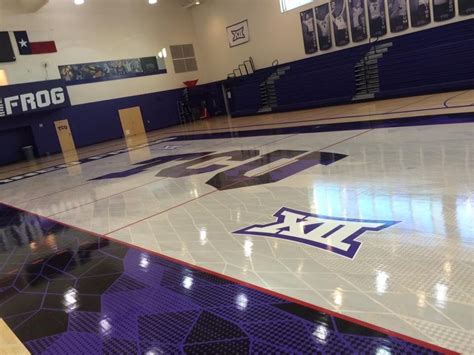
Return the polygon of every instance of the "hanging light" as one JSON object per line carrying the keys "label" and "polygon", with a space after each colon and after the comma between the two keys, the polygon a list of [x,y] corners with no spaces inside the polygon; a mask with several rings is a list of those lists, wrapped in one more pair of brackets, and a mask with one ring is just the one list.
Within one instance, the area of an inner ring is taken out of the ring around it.
{"label": "hanging light", "polygon": [[80,5],[84,4],[85,0],[74,0],[74,4],[76,5]]}
{"label": "hanging light", "polygon": [[148,0],[149,4],[153,5],[157,3],[158,0]]}

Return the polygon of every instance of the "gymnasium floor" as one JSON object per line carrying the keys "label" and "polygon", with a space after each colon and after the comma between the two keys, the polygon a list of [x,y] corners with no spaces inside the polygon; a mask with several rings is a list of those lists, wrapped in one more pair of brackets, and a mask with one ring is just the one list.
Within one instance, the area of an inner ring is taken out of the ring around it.
{"label": "gymnasium floor", "polygon": [[261,116],[230,119],[218,118],[158,131],[131,141],[117,141],[86,148],[67,154],[1,168],[0,187],[1,252],[0,317],[30,352],[70,353],[75,352],[146,353],[305,353],[326,352],[379,354],[449,352],[474,353],[474,262],[474,90]]}

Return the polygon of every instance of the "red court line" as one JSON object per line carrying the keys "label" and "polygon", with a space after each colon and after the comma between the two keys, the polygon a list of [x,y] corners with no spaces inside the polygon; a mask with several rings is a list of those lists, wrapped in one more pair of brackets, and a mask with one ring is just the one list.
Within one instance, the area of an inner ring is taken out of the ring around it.
{"label": "red court line", "polygon": [[71,187],[61,190],[53,192],[43,195],[27,200],[21,201],[22,202],[17,202],[17,204],[22,204],[46,197],[63,192],[75,189],[76,188],[84,186],[88,184],[90,184],[90,182],[87,182],[85,183]]}
{"label": "red court line", "polygon": [[[448,106],[447,102],[457,97],[465,94],[471,91],[472,90],[468,90],[461,93],[459,93],[445,100],[443,104],[445,108],[455,108],[460,107],[463,105],[459,106]],[[472,104],[470,105],[466,105],[468,106],[472,106]]]}
{"label": "red court line", "polygon": [[[107,149],[107,151],[98,154],[107,154],[118,149],[109,150],[112,148],[117,146],[121,146],[120,150],[127,148],[136,150],[144,148],[149,147],[155,144],[166,143],[166,141],[149,144],[141,148],[137,148],[140,144],[130,147],[126,146],[126,142],[122,140],[122,141],[116,143],[112,143],[118,139],[114,139],[109,141],[111,144],[106,147],[102,147],[92,148],[97,144],[104,144],[104,142],[100,143],[100,142],[83,148],[91,148],[87,152],[83,153],[88,156],[78,158],[78,160],[87,159],[97,154],[93,154],[87,155],[87,154],[103,149]],[[43,163],[39,162],[33,161],[34,164],[46,164],[56,162],[62,162],[66,164],[65,160],[63,159],[64,155],[61,153],[56,153],[62,155],[62,157],[59,156]],[[2,174],[11,172],[28,168],[28,166],[11,169],[1,173]],[[36,169],[37,170],[45,169],[58,165],[53,163],[52,165],[46,166]],[[157,131],[151,131],[150,135],[159,133],[158,129]],[[148,140],[152,140],[156,137],[147,137]],[[165,137],[163,138],[155,138],[158,139],[166,139],[171,137]],[[26,174],[32,170],[24,173]]]}
{"label": "red court line", "polygon": [[[159,179],[154,179],[154,180],[134,187],[97,199],[91,201],[83,204],[78,205],[62,211],[49,215],[49,217],[55,216],[63,213],[69,211],[88,205],[107,198],[122,194],[123,193],[128,192],[133,190],[168,178],[164,177]],[[59,193],[67,191],[92,183],[91,181],[87,181],[89,182],[79,185],[66,189],[55,192],[29,200],[20,203],[18,204],[25,203],[36,200],[40,198],[47,197]],[[255,148],[260,148],[266,145],[275,143],[282,140],[292,137],[297,134],[293,134],[277,140],[263,144]],[[215,162],[227,159],[223,157],[215,160]],[[222,143],[217,145],[224,144]]]}
{"label": "red court line", "polygon": [[[104,234],[109,235],[123,229],[128,228],[144,221],[170,211],[171,210],[180,207],[196,200],[214,193],[220,192],[221,191],[216,189],[207,193],[202,194],[202,195],[179,204],[158,212],[126,225],[111,231]],[[342,140],[336,142],[319,149],[318,148],[318,152],[333,146],[344,142],[362,135],[372,130],[373,129],[369,129]],[[293,159],[288,162],[278,165],[263,172],[262,173],[268,172],[284,166],[290,163]],[[240,182],[240,180],[227,185],[225,186],[231,186]],[[276,140],[279,141],[291,137],[291,136]]]}
{"label": "red court line", "polygon": [[434,95],[429,95],[429,96],[421,98],[420,99],[410,103],[405,104],[397,108],[387,112],[387,114],[400,113],[398,112],[394,112],[402,108],[416,104],[428,99],[432,97]]}
{"label": "red court line", "polygon": [[[315,119],[287,121],[261,124],[236,126],[232,127],[227,127],[207,129],[199,129],[182,132],[184,131],[168,132],[163,132],[164,137],[156,139],[162,139],[176,138],[176,136],[169,136],[172,135],[185,136],[194,134],[196,132],[203,132],[222,131],[221,133],[238,131],[241,128],[246,128],[270,126],[276,125],[276,128],[284,128],[279,125],[298,123],[317,122],[321,121],[332,120],[373,116],[380,116],[398,114],[419,112],[435,110],[443,110],[455,108],[462,108],[474,106],[474,102],[473,104],[454,106],[450,107],[428,108],[395,112],[391,111],[383,113],[371,113],[355,115],[341,116]],[[159,131],[152,131],[150,135],[156,134],[159,138],[161,132]],[[17,170],[20,170],[24,168],[17,168],[6,171],[2,174]],[[46,169],[56,165],[42,167],[41,169]],[[99,154],[107,154],[112,151],[106,151]],[[90,155],[80,159],[86,159],[93,155]],[[51,162],[61,158],[56,158],[48,162]],[[118,143],[110,146],[120,145],[122,143]],[[364,121],[349,121],[352,122],[366,122]],[[25,174],[32,171],[30,170],[24,173]],[[274,112],[278,114],[283,112]],[[422,118],[417,116],[412,116],[418,118]],[[407,119],[411,117],[403,117]],[[3,179],[7,179],[10,177],[6,177]],[[288,125],[283,127],[289,127]],[[149,139],[155,139],[154,137]],[[173,140],[169,141],[173,143]],[[97,148],[98,150],[102,148]],[[240,118],[238,117],[234,119]]]}
{"label": "red court line", "polygon": [[[460,108],[471,107],[474,105],[470,104],[471,105],[461,105],[454,107],[440,107],[401,111],[396,112],[374,113],[361,114],[344,116],[338,116],[336,117],[332,116],[324,118],[301,120],[286,121],[270,123],[258,124],[246,125],[230,127],[215,128],[209,129],[203,129],[193,130],[191,133],[196,132],[202,132],[223,130],[225,131],[220,133],[236,131],[238,129],[243,128],[247,128],[269,126],[275,125],[275,128],[283,128],[278,126],[283,124],[302,123],[323,121],[330,120],[334,120],[352,118],[357,118],[371,116],[379,116],[419,112],[437,110],[445,110],[453,108]],[[180,134],[185,132],[175,131],[176,132],[167,132],[167,134],[178,134],[185,136],[190,133],[186,131],[186,134]],[[425,118],[422,116],[413,116],[411,117],[402,117],[405,118]],[[244,118],[249,116],[240,117],[232,118],[235,119]],[[367,122],[365,121],[349,121],[352,122]],[[280,113],[285,113],[283,112],[273,112],[273,114]],[[456,111],[450,114],[458,114]],[[430,119],[430,116],[425,117]],[[347,123],[346,121],[341,123]]]}
{"label": "red court line", "polygon": [[55,216],[84,206],[95,203],[95,202],[99,201],[115,196],[119,195],[123,193],[128,192],[147,185],[166,179],[166,177],[162,177],[164,178],[155,179],[146,183],[139,185],[136,186],[119,192],[96,199],[86,203],[75,206],[59,212],[57,212],[48,216],[49,217]]}
{"label": "red court line", "polygon": [[53,222],[60,225],[82,232],[90,236],[93,236],[109,240],[115,243],[123,245],[131,249],[139,250],[159,257],[177,264],[221,278],[242,286],[259,291],[266,294],[282,299],[286,301],[298,304],[303,306],[347,321],[405,341],[411,343],[448,355],[459,355],[460,353],[412,337],[351,317],[292,297],[273,291],[269,289],[234,278],[197,265],[192,264],[166,255],[113,238],[106,235],[102,235],[79,227],[74,226],[16,207],[10,205],[2,202],[3,205]]}

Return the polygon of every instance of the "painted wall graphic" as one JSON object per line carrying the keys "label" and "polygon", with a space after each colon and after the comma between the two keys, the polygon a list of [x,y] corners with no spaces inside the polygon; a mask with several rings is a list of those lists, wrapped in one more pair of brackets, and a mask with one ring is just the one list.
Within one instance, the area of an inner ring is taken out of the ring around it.
{"label": "painted wall graphic", "polygon": [[66,88],[63,80],[52,80],[4,86],[0,86],[0,118],[11,117],[34,112],[52,110],[70,106],[70,102]]}
{"label": "painted wall graphic", "polygon": [[357,42],[361,41],[367,38],[367,30],[365,10],[365,0],[349,0],[349,10],[351,27],[352,41]]}
{"label": "painted wall graphic", "polygon": [[472,0],[458,0],[459,14],[460,15],[467,15],[474,14],[474,1]]}
{"label": "painted wall graphic", "polygon": [[390,29],[392,33],[400,32],[406,30],[409,26],[408,21],[408,17],[407,0],[388,0],[389,21],[390,25]]}
{"label": "painted wall graphic", "polygon": [[334,33],[335,42],[336,46],[341,46],[345,45],[349,43],[349,38],[348,23],[346,5],[346,0],[331,0],[330,4],[331,8],[332,21]]}
{"label": "painted wall graphic", "polygon": [[238,23],[231,25],[226,28],[228,41],[230,47],[233,47],[247,43],[250,39],[249,37],[249,33],[248,20],[245,20]]}
{"label": "painted wall graphic", "polygon": [[317,43],[316,32],[313,9],[309,9],[300,13],[300,18],[302,30],[304,46],[306,54],[311,54],[317,52]]}
{"label": "painted wall graphic", "polygon": [[315,14],[317,29],[317,33],[319,44],[320,49],[324,50],[328,49],[332,47],[332,41],[330,23],[330,17],[329,4],[328,3],[315,7]]}
{"label": "painted wall graphic", "polygon": [[370,36],[373,37],[379,37],[385,35],[387,32],[385,8],[385,4],[384,0],[369,0],[368,3],[369,20]]}
{"label": "painted wall graphic", "polygon": [[60,75],[65,82],[69,85],[81,84],[99,81],[115,80],[142,76],[162,74],[166,73],[166,66],[163,58],[153,57],[138,58],[80,64],[64,65],[59,66]]}
{"label": "painted wall graphic", "polygon": [[410,0],[410,11],[411,27],[418,27],[423,26],[431,22],[430,5],[429,0]]}
{"label": "painted wall graphic", "polygon": [[[444,21],[453,18],[455,15],[455,4],[454,0],[433,0],[433,17],[435,22]],[[474,1],[471,2],[474,4]]]}

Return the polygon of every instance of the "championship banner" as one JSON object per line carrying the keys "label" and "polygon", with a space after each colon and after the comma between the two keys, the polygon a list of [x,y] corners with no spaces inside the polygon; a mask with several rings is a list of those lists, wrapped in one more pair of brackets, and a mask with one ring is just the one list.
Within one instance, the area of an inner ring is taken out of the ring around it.
{"label": "championship banner", "polygon": [[230,47],[234,47],[249,42],[249,31],[248,22],[249,21],[245,20],[238,23],[231,25],[226,28],[228,41]]}
{"label": "championship banner", "polygon": [[331,0],[330,4],[331,8],[332,21],[336,46],[341,46],[345,45],[349,43],[349,38],[348,23],[346,5],[346,0]]}
{"label": "championship banner", "polygon": [[4,86],[0,86],[0,117],[1,119],[39,111],[45,111],[70,106],[68,94],[63,80],[51,80]]}
{"label": "championship banner", "polygon": [[349,10],[351,26],[352,42],[358,42],[362,41],[367,38],[367,32],[365,10],[365,0],[349,0]]}
{"label": "championship banner", "polygon": [[459,14],[460,15],[469,15],[474,14],[474,1],[472,0],[458,0]]}
{"label": "championship banner", "polygon": [[157,57],[145,57],[138,58],[118,60],[68,65],[62,65],[58,67],[62,79],[69,85],[74,85],[101,81],[116,80],[151,75],[163,74],[167,72],[164,59]]}
{"label": "championship banner", "polygon": [[314,18],[314,14],[313,9],[309,9],[300,13],[300,18],[302,30],[304,46],[306,54],[311,54],[317,52],[317,42],[315,25]]}
{"label": "championship banner", "polygon": [[385,5],[384,0],[369,0],[368,4],[370,36],[373,37],[379,37],[384,35],[387,33],[386,22]]}
{"label": "championship banner", "polygon": [[407,29],[409,25],[408,23],[408,19],[407,0],[388,0],[388,5],[390,28],[391,32],[398,32],[403,31]]}
{"label": "championship banner", "polygon": [[[455,5],[454,0],[433,0],[433,15],[434,21],[438,22],[447,20],[453,18],[455,15]],[[474,0],[473,3],[474,5]]]}
{"label": "championship banner", "polygon": [[326,50],[332,47],[332,41],[330,23],[330,19],[329,4],[325,2],[325,4],[315,7],[315,15],[317,28],[317,32],[320,50]]}
{"label": "championship banner", "polygon": [[411,27],[418,27],[423,26],[431,22],[430,5],[429,0],[410,0],[410,11]]}

